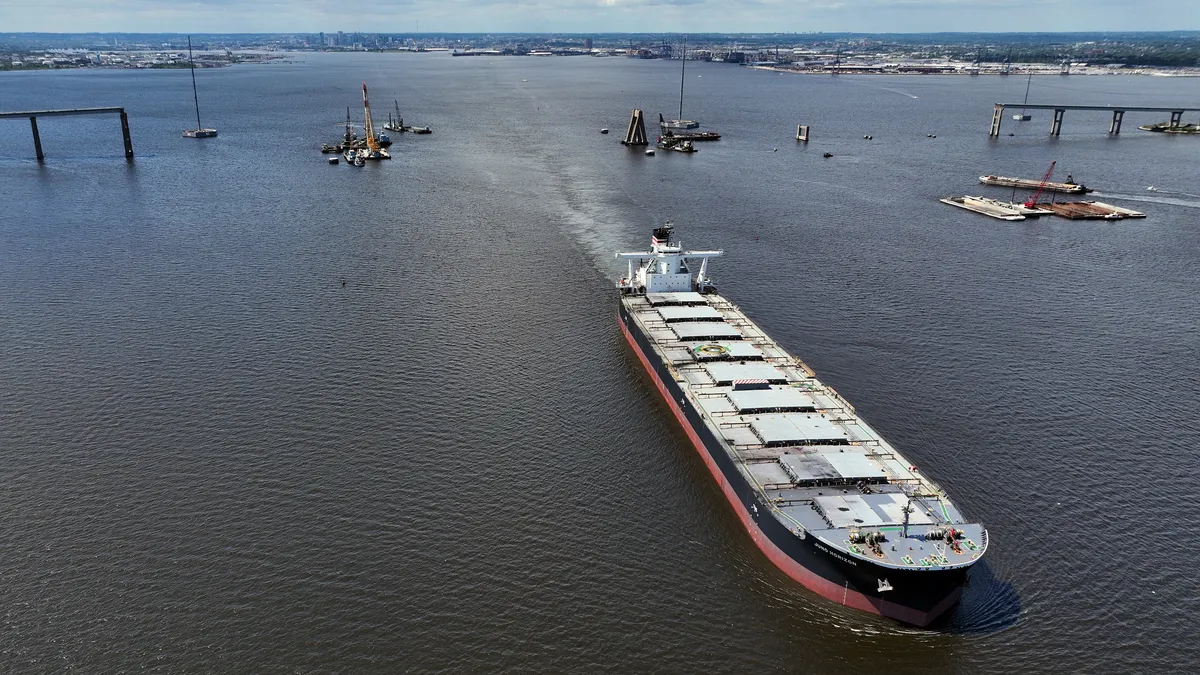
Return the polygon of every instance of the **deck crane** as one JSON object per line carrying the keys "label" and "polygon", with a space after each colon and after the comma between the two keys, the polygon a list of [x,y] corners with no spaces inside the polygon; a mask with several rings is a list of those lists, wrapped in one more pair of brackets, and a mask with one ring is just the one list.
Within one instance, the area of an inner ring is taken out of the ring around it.
{"label": "deck crane", "polygon": [[1037,189],[1032,196],[1023,204],[1027,208],[1035,208],[1037,201],[1050,179],[1056,164],[1056,160],[1053,161],[1044,175]]}
{"label": "deck crane", "polygon": [[368,90],[364,81],[362,85],[365,121],[365,138],[369,151],[373,154],[379,153],[381,147],[376,136],[371,117],[368,96]]}

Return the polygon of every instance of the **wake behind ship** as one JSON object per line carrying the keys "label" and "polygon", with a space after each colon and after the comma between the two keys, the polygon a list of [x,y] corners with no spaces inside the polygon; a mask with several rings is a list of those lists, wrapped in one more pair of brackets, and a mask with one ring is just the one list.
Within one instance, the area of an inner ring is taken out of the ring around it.
{"label": "wake behind ship", "polygon": [[721,251],[686,251],[672,240],[672,226],[654,229],[650,251],[616,254],[628,262],[628,273],[620,282],[619,322],[624,334],[758,547],[790,577],[831,601],[919,626],[926,626],[958,602],[967,571],[987,550],[987,531],[981,524],[966,522],[945,493],[861,419],[846,400],[815,377],[811,368],[785,351],[718,292],[708,276],[708,263]]}

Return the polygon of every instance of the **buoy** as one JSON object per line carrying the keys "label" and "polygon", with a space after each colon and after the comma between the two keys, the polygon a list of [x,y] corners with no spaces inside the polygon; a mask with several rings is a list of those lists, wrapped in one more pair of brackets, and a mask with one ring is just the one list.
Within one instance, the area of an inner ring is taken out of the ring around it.
{"label": "buoy", "polygon": [[774,148],[773,151],[773,152],[777,152],[778,150],[778,148]]}

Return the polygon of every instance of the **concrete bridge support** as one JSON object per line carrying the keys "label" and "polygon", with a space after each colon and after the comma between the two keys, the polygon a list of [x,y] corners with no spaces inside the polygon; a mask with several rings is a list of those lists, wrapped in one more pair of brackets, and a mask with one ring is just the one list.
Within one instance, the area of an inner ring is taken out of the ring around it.
{"label": "concrete bridge support", "polygon": [[989,134],[992,137],[999,137],[1002,118],[1003,120],[1004,109],[1003,105],[998,104],[994,106],[993,117]]}
{"label": "concrete bridge support", "polygon": [[642,110],[638,109],[633,109],[625,137],[621,142],[627,146],[639,146],[648,145],[648,140],[646,134]]}
{"label": "concrete bridge support", "polygon": [[39,162],[43,162],[45,158],[41,142],[36,116],[29,117],[35,149],[36,157]]}
{"label": "concrete bridge support", "polygon": [[1124,112],[1123,110],[1116,110],[1114,111],[1109,133],[1112,135],[1119,135],[1121,128]]}
{"label": "concrete bridge support", "polygon": [[127,113],[123,107],[105,107],[101,108],[85,108],[0,112],[0,119],[29,119],[35,148],[36,159],[40,162],[46,160],[41,142],[38,121],[38,117],[47,117],[68,116],[116,113],[120,116],[125,157],[131,161],[134,157]]}
{"label": "concrete bridge support", "polygon": [[1177,127],[1181,125],[1183,115],[1184,111],[1180,110],[1171,112],[1170,121],[1170,127]]}
{"label": "concrete bridge support", "polygon": [[132,160],[134,155],[127,113],[122,109],[119,115],[122,129],[125,156],[127,160]]}
{"label": "concrete bridge support", "polygon": [[809,139],[809,125],[798,125],[796,139],[798,141],[807,142]]}
{"label": "concrete bridge support", "polygon": [[1062,123],[1065,112],[1065,109],[1061,108],[1055,108],[1050,131],[1050,135],[1055,136],[1059,136],[1061,131]]}

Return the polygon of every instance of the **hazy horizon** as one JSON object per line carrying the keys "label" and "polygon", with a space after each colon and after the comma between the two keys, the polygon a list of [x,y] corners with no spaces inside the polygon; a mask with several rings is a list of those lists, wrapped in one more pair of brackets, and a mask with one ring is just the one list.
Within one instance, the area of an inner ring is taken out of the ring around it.
{"label": "hazy horizon", "polygon": [[[11,33],[311,33],[335,31],[371,33],[706,33],[886,33],[1175,32],[1200,28],[1200,6],[1148,0],[1134,10],[1130,3],[1104,0],[1088,3],[1086,13],[1078,3],[1060,1],[1004,0],[679,0],[454,0],[393,0],[381,3],[341,3],[330,0],[296,0],[282,14],[278,3],[261,0],[115,0],[106,4],[76,0],[49,0],[38,5],[0,0],[0,26]],[[1058,27],[1055,31],[1029,31],[1030,24]]]}

